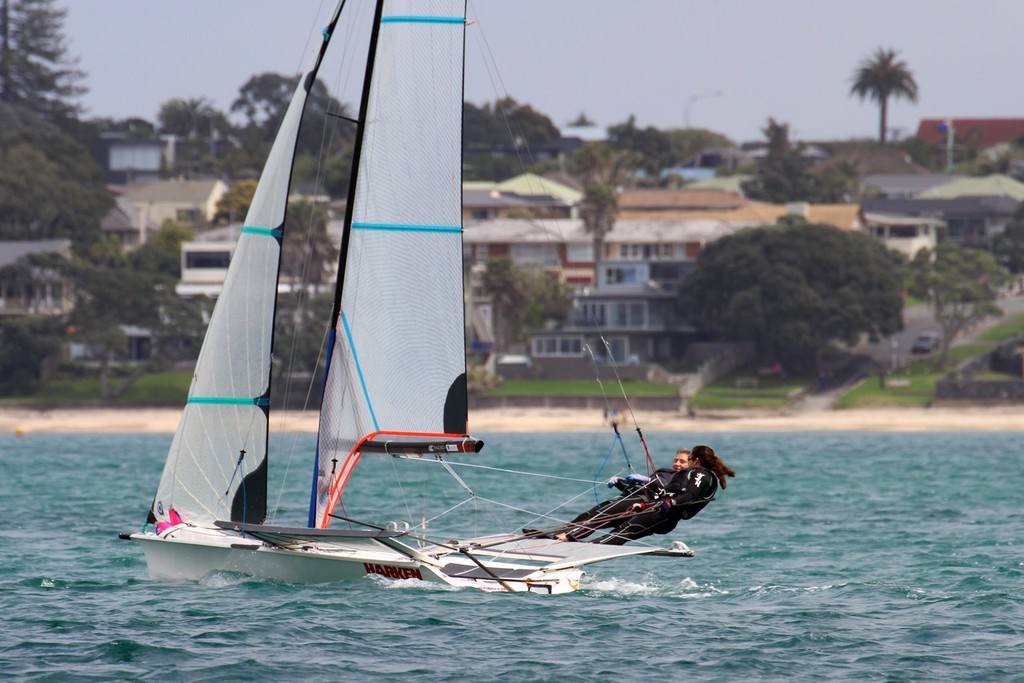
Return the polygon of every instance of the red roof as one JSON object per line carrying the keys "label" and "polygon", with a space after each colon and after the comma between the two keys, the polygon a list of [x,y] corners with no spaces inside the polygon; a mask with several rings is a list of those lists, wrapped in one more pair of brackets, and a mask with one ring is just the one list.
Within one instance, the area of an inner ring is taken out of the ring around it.
{"label": "red roof", "polygon": [[[1011,143],[1024,137],[1024,118],[952,118],[956,141],[977,141],[978,148],[987,148],[1002,143]],[[946,142],[947,136],[945,126],[948,119],[940,118],[921,119],[916,136],[929,144],[938,144]]]}

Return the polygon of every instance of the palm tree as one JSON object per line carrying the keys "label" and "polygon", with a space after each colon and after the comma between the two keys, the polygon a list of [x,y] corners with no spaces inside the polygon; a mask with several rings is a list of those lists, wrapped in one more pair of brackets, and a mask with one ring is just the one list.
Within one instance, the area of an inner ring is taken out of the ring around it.
{"label": "palm tree", "polygon": [[594,253],[594,286],[598,286],[600,263],[603,253],[605,236],[613,229],[618,212],[618,186],[623,171],[625,156],[602,143],[589,143],[575,153],[573,161],[576,173],[582,180],[584,187],[583,197],[580,204],[580,216],[583,221],[585,231],[592,236]]}
{"label": "palm tree", "polygon": [[879,47],[871,58],[864,59],[853,74],[850,95],[857,94],[861,100],[866,98],[879,103],[880,112],[879,141],[883,146],[886,142],[887,116],[889,97],[904,98],[913,103],[917,102],[918,86],[905,62],[897,59],[898,53],[894,50]]}

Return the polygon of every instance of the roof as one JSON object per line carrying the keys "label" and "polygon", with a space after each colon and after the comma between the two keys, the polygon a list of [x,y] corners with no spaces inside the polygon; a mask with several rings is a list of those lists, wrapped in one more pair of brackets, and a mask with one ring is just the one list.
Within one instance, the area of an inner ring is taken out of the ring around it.
{"label": "roof", "polygon": [[729,176],[718,176],[689,183],[686,187],[691,190],[719,190],[736,193],[741,196],[743,196],[742,185],[751,180],[753,176],[746,174],[737,174]]}
{"label": "roof", "polygon": [[916,174],[871,174],[863,177],[861,181],[859,190],[862,195],[869,189],[875,189],[884,196],[893,196],[908,197],[940,185],[963,178],[961,175],[937,174],[920,175]]}
{"label": "roof", "polygon": [[618,197],[618,206],[621,211],[646,210],[663,210],[667,209],[686,210],[730,209],[739,207],[745,202],[738,193],[716,189],[698,190],[684,189],[631,189],[622,191]]}
{"label": "roof", "polygon": [[140,184],[125,188],[123,196],[134,202],[164,202],[203,203],[207,201],[214,192],[218,184],[225,185],[223,181],[216,179],[204,179],[200,180],[163,180]]}
{"label": "roof", "polygon": [[[468,223],[465,227],[463,237],[465,242],[470,244],[493,243],[549,243],[553,245],[561,243],[591,243],[593,238],[584,229],[582,220],[576,219],[494,219]],[[760,221],[729,221],[687,218],[679,220],[642,220],[620,219],[616,221],[614,229],[605,236],[605,244],[638,243],[676,243],[712,241],[747,227],[758,225]]]}
{"label": "roof", "polygon": [[1002,196],[962,196],[950,198],[892,198],[866,199],[861,202],[861,208],[866,213],[889,214],[899,214],[915,216],[943,216],[1012,215],[1019,203],[1010,197]]}
{"label": "roof", "polygon": [[[717,220],[729,223],[737,222],[747,224],[774,224],[781,218],[793,214],[792,208],[784,205],[753,201],[748,201],[742,205],[732,210],[679,211],[669,212],[630,212],[629,218],[635,220],[683,220],[700,219]],[[800,213],[809,223],[819,223],[842,229],[856,229],[859,225],[859,205],[851,204],[814,204],[800,205],[807,210]],[[621,217],[616,226],[623,221]]]}
{"label": "roof", "polygon": [[155,222],[147,218],[143,219],[143,215],[133,202],[122,196],[116,196],[115,205],[101,220],[101,227],[104,232],[123,232],[131,230],[150,232],[155,231],[158,227]]}
{"label": "roof", "polygon": [[926,224],[936,226],[944,226],[946,222],[939,218],[928,216],[917,216],[895,215],[876,213],[869,213],[865,212],[863,216],[866,223],[875,225],[910,226]]}
{"label": "roof", "polygon": [[916,136],[929,144],[945,143],[947,139],[946,127],[948,120],[952,122],[955,140],[962,142],[966,140],[977,139],[979,148],[987,148],[1003,143],[1010,143],[1024,137],[1024,118],[927,118],[920,121]]}
{"label": "roof", "polygon": [[533,173],[525,173],[495,184],[495,188],[502,192],[507,192],[523,196],[534,196],[541,195],[554,197],[572,203],[579,202],[582,198],[582,193],[556,181],[548,179]]}
{"label": "roof", "polygon": [[1010,197],[1019,202],[1024,200],[1024,184],[1008,176],[1000,174],[994,174],[983,177],[962,177],[918,193],[915,197],[920,198],[950,198],[970,196],[993,196]]}
{"label": "roof", "polygon": [[49,240],[19,241],[0,241],[0,267],[5,267],[17,261],[23,257],[32,254],[62,253],[66,256],[70,256],[71,241],[67,239],[51,239]]}

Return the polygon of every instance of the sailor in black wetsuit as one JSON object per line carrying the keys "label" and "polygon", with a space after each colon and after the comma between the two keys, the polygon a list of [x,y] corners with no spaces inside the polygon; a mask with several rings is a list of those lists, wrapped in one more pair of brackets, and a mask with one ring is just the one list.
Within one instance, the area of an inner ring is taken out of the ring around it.
{"label": "sailor in black wetsuit", "polygon": [[727,465],[707,446],[696,446],[690,454],[687,468],[674,474],[653,506],[648,507],[619,521],[613,530],[592,543],[618,545],[652,534],[665,534],[671,532],[680,520],[692,518],[713,499],[720,483],[723,490],[727,486],[725,477],[735,477],[735,471]]}
{"label": "sailor in black wetsuit", "polygon": [[599,529],[617,526],[629,517],[655,504],[674,476],[687,467],[690,450],[683,448],[678,450],[671,468],[660,468],[650,477],[633,474],[626,477],[613,477],[607,481],[607,485],[618,489],[623,493],[620,497],[603,502],[582,513],[562,527],[540,531],[524,528],[524,534],[529,537],[540,538],[556,538],[560,540],[581,540]]}

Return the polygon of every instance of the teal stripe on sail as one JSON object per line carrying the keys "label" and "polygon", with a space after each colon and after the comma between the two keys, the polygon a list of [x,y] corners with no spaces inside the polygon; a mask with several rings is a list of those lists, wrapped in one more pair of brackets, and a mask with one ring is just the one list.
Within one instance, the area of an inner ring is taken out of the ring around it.
{"label": "teal stripe on sail", "polygon": [[416,232],[455,233],[462,233],[462,226],[430,225],[392,224],[359,223],[352,223],[352,230],[381,231]]}
{"label": "teal stripe on sail", "polygon": [[187,404],[224,405],[234,405],[266,407],[270,405],[270,398],[262,397],[223,397],[201,396],[194,396],[187,399]]}
{"label": "teal stripe on sail", "polygon": [[342,311],[341,318],[343,324],[353,360],[367,407],[368,407],[375,431],[380,429],[379,425],[368,391],[357,352],[346,315]]}
{"label": "teal stripe on sail", "polygon": [[464,24],[465,20],[461,17],[439,17],[408,15],[395,15],[381,18],[381,23],[422,23],[445,24]]}
{"label": "teal stripe on sail", "polygon": [[241,232],[244,234],[249,234],[279,238],[283,235],[283,230],[279,229],[273,229],[250,226],[243,226]]}

